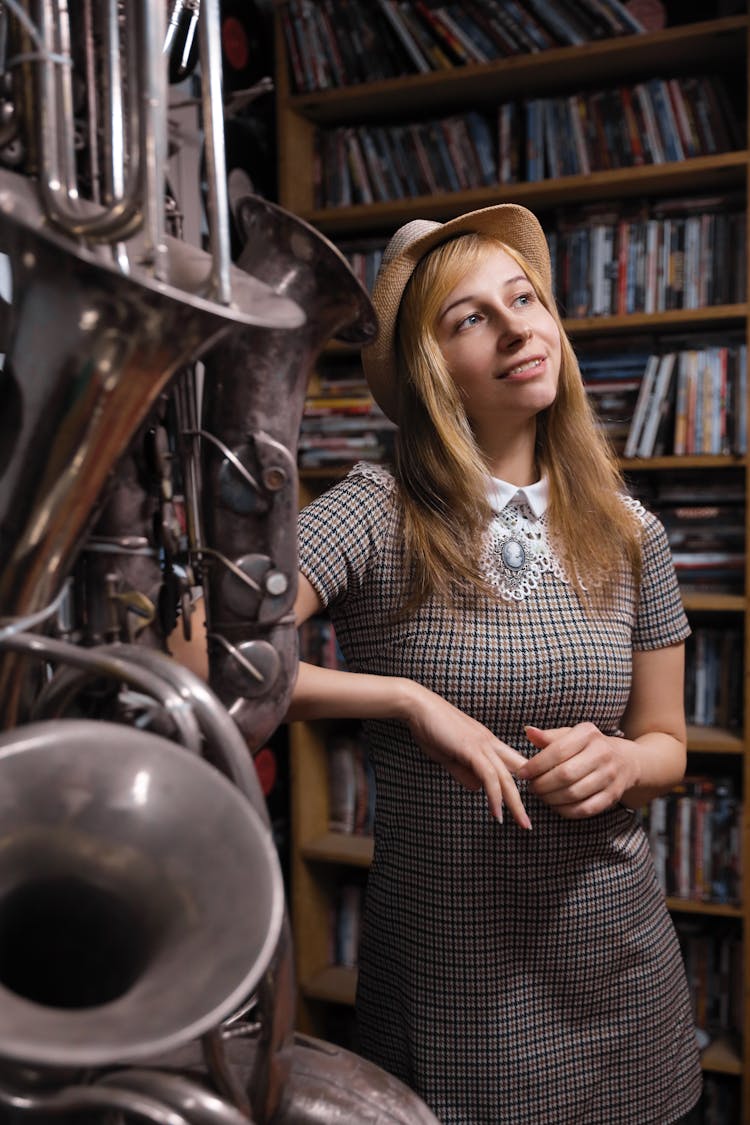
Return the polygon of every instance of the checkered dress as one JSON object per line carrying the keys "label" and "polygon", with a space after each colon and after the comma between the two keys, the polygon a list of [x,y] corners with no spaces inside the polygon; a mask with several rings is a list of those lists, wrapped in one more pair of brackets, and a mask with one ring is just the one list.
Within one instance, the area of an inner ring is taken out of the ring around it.
{"label": "checkered dress", "polygon": [[[414,1087],[445,1125],[663,1125],[679,1119],[700,1097],[701,1075],[684,970],[675,933],[656,879],[645,834],[624,806],[582,821],[563,820],[523,787],[533,831],[520,830],[509,815],[501,825],[490,816],[483,793],[470,793],[421,753],[403,723],[370,720],[366,725],[377,784],[375,847],[362,926],[357,1011],[362,1053]],[[603,732],[617,732],[629,693],[632,649],[656,649],[684,639],[688,633],[664,532],[656,518],[644,512],[644,571],[640,597],[627,579],[607,616],[585,615],[570,585],[549,571],[522,601],[485,600],[452,616],[433,600],[400,625],[388,624],[404,593],[402,546],[393,478],[372,466],[361,466],[304,510],[300,518],[300,568],[327,605],[350,670],[410,678],[425,685],[488,726],[498,737],[528,756],[534,752],[523,733],[525,722],[549,729],[591,719]]]}

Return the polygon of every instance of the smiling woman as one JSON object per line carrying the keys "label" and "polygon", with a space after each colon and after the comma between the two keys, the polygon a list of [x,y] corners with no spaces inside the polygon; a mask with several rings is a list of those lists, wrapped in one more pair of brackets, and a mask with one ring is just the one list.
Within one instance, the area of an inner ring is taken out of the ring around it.
{"label": "smiling woman", "polygon": [[[494,241],[475,236],[473,242],[467,237],[445,251],[441,262],[422,260],[404,296],[401,314],[404,334],[408,335],[410,323],[419,323],[426,290],[430,292],[429,305],[436,304],[438,294],[450,285],[450,292],[438,309],[434,326],[435,338],[449,374],[460,395],[475,438],[484,455],[488,467],[494,476],[507,477],[513,470],[510,460],[522,450],[524,429],[534,435],[537,415],[555,401],[561,360],[560,328],[554,316],[545,306],[525,273],[519,273],[519,261]],[[453,283],[453,273],[460,272],[460,279]],[[519,466],[520,472],[528,471],[529,466]]]}
{"label": "smiling woman", "polygon": [[[448,594],[456,578],[482,586],[478,547],[488,519],[486,473],[524,486],[546,476],[550,490],[548,521],[572,582],[595,596],[600,584],[617,572],[624,553],[636,573],[640,557],[637,522],[621,501],[623,487],[616,461],[602,437],[583,385],[576,357],[562,327],[551,292],[544,236],[538,227],[542,243],[527,260],[500,236],[503,232],[470,231],[442,242],[414,265],[405,285],[389,354],[381,361],[378,341],[364,352],[364,363],[374,392],[412,440],[397,443],[397,469],[405,498],[404,533],[414,559],[412,580],[417,599],[430,590]],[[589,523],[587,536],[580,535],[579,511],[586,511]],[[524,209],[508,205],[514,221]],[[518,224],[539,227],[534,216]]]}
{"label": "smiling woman", "polygon": [[700,1066],[684,969],[644,834],[632,811],[679,780],[686,766],[682,647],[688,631],[663,526],[626,493],[615,459],[599,432],[553,298],[547,244],[537,219],[521,206],[502,204],[442,224],[417,220],[395,232],[373,292],[381,333],[362,358],[373,395],[398,426],[393,466],[361,465],[301,513],[298,623],[325,607],[331,616],[348,672],[301,665],[288,718],[362,718],[365,723],[377,787],[373,858],[362,921],[357,1009],[361,1051],[415,1088],[445,1125],[611,1122],[621,1125],[668,1125],[685,1115],[701,1094]]}

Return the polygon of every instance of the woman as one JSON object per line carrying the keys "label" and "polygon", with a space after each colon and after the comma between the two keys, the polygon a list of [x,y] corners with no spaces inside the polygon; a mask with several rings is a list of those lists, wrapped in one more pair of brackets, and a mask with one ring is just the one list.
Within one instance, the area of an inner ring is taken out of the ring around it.
{"label": "woman", "polygon": [[357,1013],[362,1052],[413,1086],[444,1124],[662,1125],[679,1120],[700,1097],[700,1068],[682,959],[635,810],[682,778],[686,761],[683,697],[684,639],[689,634],[662,526],[625,494],[616,464],[594,422],[574,355],[554,307],[547,242],[536,218],[523,207],[499,204],[441,224],[417,220],[400,229],[388,245],[372,296],[382,328],[362,358],[375,399],[399,425],[393,470],[363,464],[301,513],[298,621],[328,609],[349,671],[301,666],[289,717],[365,719],[377,784],[375,848],[362,927]]}

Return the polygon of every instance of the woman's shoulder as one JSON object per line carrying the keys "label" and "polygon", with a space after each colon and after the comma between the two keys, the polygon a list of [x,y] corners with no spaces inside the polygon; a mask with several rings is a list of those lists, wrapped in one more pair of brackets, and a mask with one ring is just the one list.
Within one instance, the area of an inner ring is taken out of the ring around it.
{"label": "woman's shoulder", "polygon": [[396,482],[388,467],[379,463],[360,461],[351,467],[345,476],[322,492],[303,508],[300,514],[300,520],[302,527],[322,519],[328,525],[335,523],[340,530],[349,527],[364,530],[364,526],[388,524],[395,511]]}
{"label": "woman's shoulder", "polygon": [[370,503],[382,504],[383,500],[394,495],[396,488],[395,478],[389,468],[383,464],[364,461],[359,461],[352,466],[341,479],[332,484],[319,494],[307,507],[313,507],[321,503],[334,504],[355,502],[359,505]]}
{"label": "woman's shoulder", "polygon": [[343,478],[301,510],[298,525],[298,549],[300,569],[320,594],[324,604],[328,605],[363,588],[367,578],[384,558],[392,558],[392,547],[399,542],[397,534],[398,516],[392,499],[395,494],[395,480],[384,466],[360,461]]}
{"label": "woman's shoulder", "polygon": [[642,529],[645,537],[656,535],[663,533],[663,525],[658,515],[653,511],[649,509],[638,499],[628,493],[622,493],[621,499],[626,508],[630,511]]}
{"label": "woman's shoulder", "polygon": [[671,565],[671,548],[666,529],[659,515],[635,497],[628,495],[623,495],[623,501],[627,507],[631,511],[641,530],[641,553],[644,565],[647,569],[653,566],[662,566]]}
{"label": "woman's shoulder", "polygon": [[396,482],[393,474],[389,466],[383,463],[376,463],[364,461],[359,461],[353,465],[344,479],[358,486],[362,485],[367,488],[373,487],[391,493],[395,491]]}

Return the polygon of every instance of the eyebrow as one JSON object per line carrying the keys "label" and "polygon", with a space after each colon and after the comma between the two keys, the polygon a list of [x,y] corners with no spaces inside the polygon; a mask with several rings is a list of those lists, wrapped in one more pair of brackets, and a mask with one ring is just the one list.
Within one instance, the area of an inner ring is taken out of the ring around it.
{"label": "eyebrow", "polygon": [[[478,299],[472,294],[468,294],[454,301],[440,312],[438,320],[442,320],[448,312],[459,305],[466,303],[473,302]],[[502,283],[501,288],[504,289],[520,281],[530,284],[529,280],[525,275],[521,274],[508,279]]]}

